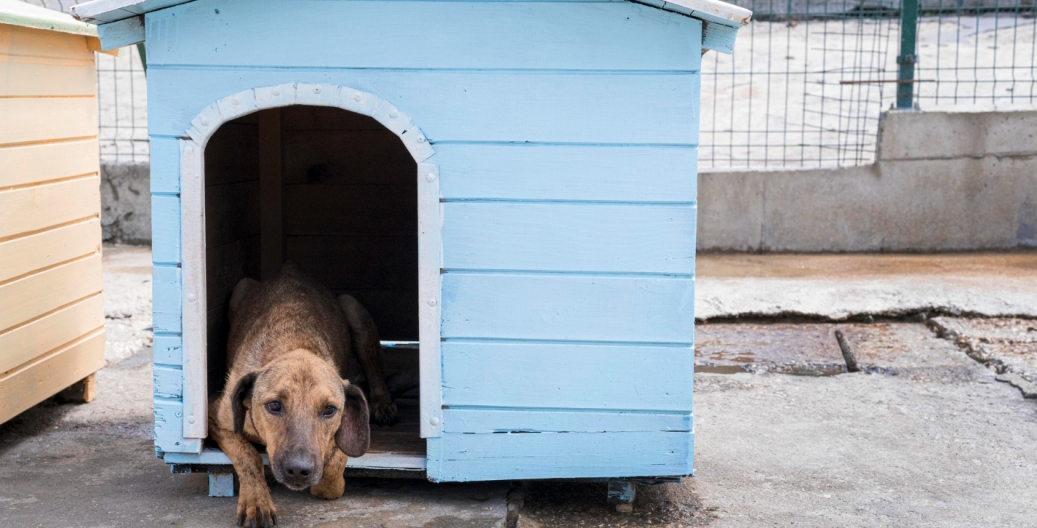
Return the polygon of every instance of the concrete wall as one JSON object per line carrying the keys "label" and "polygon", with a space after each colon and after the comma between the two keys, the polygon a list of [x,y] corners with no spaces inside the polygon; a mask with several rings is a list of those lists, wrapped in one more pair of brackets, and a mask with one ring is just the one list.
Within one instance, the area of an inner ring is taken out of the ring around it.
{"label": "concrete wall", "polygon": [[869,251],[941,251],[1037,247],[1037,111],[997,112],[890,112],[880,122],[878,161],[872,165],[853,168],[702,173],[699,178],[698,250],[820,252]]}
{"label": "concrete wall", "polygon": [[151,217],[150,172],[148,163],[101,164],[102,235],[105,242],[136,244],[151,244]]}

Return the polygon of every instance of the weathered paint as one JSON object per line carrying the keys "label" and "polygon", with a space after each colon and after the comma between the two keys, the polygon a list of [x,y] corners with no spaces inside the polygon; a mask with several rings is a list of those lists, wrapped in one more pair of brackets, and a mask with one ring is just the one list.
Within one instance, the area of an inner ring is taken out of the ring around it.
{"label": "weathered paint", "polygon": [[[225,121],[260,109],[292,104],[335,106],[370,115],[399,136],[420,164],[419,203],[440,215],[422,226],[421,292],[423,381],[439,380],[422,389],[422,435],[429,437],[427,471],[432,480],[666,476],[691,474],[693,448],[692,408],[694,263],[701,21],[630,3],[583,2],[408,2],[404,11],[398,2],[310,2],[306,5],[266,0],[246,4],[201,0],[147,14],[149,109],[155,215],[156,443],[169,463],[227,463],[221,452],[202,452],[199,440],[184,440],[184,390],[205,380],[175,380],[187,356],[181,334],[186,243],[181,243],[183,206],[195,191],[184,187],[180,175],[201,168],[201,157],[184,157],[182,144],[204,148],[206,139]],[[351,465],[419,469],[427,464],[393,455],[351,459]],[[375,31],[391,18],[395,32]],[[283,35],[256,41],[255,33]],[[425,353],[434,340],[436,355]]]}

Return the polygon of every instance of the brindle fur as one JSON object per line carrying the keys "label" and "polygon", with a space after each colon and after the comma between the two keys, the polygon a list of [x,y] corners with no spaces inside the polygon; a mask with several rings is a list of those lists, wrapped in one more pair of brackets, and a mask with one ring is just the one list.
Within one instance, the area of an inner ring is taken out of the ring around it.
{"label": "brindle fur", "polygon": [[[342,496],[347,456],[362,456],[370,444],[368,403],[355,382],[367,379],[375,422],[393,422],[396,413],[384,377],[377,331],[367,311],[351,297],[343,296],[337,301],[329,291],[305,276],[289,263],[277,278],[261,283],[245,278],[236,286],[231,299],[231,329],[228,344],[228,375],[224,393],[212,403],[209,433],[231,460],[239,477],[238,523],[250,526],[276,525],[276,510],[265,480],[263,463],[254,444],[265,445],[274,478],[294,490],[309,487],[313,495],[330,500]],[[272,412],[270,404],[278,401],[281,412]],[[332,406],[336,413],[326,416]]]}

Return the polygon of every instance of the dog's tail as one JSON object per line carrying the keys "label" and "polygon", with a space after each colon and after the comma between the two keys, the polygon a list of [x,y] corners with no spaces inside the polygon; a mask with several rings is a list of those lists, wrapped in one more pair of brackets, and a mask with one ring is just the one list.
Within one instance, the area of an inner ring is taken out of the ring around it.
{"label": "dog's tail", "polygon": [[386,383],[394,399],[407,392],[420,386],[419,375],[419,370],[411,369],[392,374],[386,378]]}

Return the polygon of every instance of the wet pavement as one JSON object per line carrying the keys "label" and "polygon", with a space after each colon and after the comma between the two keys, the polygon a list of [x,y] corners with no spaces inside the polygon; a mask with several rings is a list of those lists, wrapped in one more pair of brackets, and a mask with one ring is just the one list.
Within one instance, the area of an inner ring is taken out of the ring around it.
{"label": "wet pavement", "polygon": [[[1029,318],[969,318],[925,311],[893,319],[851,313],[857,290],[847,287],[834,311],[850,311],[850,321],[800,317],[745,320],[726,318],[698,325],[695,387],[696,477],[681,482],[639,487],[633,514],[619,514],[606,504],[604,482],[554,482],[443,484],[391,479],[350,479],[343,499],[324,501],[274,485],[281,526],[434,527],[471,526],[479,527],[852,525],[1037,526],[1032,507],[1037,501],[1037,403],[1016,385],[1037,382],[1037,324]],[[0,526],[232,526],[235,498],[207,498],[205,474],[174,475],[154,456],[152,443],[149,281],[146,250],[105,248],[107,367],[98,374],[98,400],[84,406],[45,402],[0,427]],[[818,261],[812,256],[799,263],[784,256],[775,260],[773,275],[794,276],[808,287]],[[849,373],[834,332],[840,330],[861,371]],[[972,270],[996,292],[999,268],[977,266]],[[1024,279],[1028,272],[1010,268],[1003,275]],[[896,265],[873,259],[872,270]]]}

